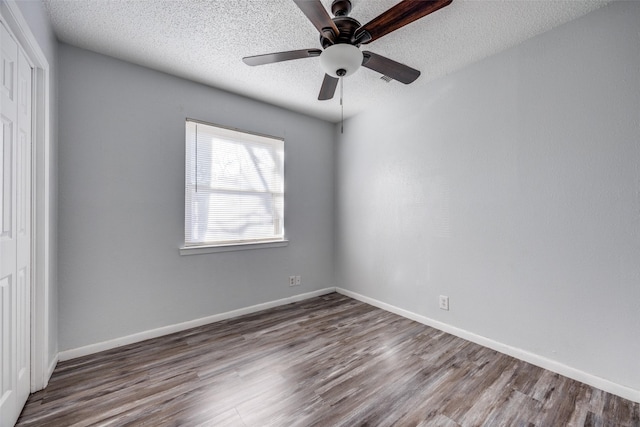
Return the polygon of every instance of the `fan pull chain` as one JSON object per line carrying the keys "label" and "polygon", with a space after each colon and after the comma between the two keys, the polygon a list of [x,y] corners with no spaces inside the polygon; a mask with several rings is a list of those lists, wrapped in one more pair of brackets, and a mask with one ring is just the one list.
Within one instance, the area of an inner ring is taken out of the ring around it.
{"label": "fan pull chain", "polygon": [[341,134],[343,134],[344,126],[344,112],[343,93],[343,85],[344,77],[340,77],[340,95],[341,115]]}
{"label": "fan pull chain", "polygon": [[195,130],[195,191],[197,194],[198,190],[198,132],[198,127],[196,123]]}

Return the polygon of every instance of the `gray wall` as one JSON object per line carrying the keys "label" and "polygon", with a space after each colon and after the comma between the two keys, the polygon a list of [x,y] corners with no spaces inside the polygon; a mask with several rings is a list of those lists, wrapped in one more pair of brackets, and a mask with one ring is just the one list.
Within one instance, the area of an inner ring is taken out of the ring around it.
{"label": "gray wall", "polygon": [[50,106],[50,166],[48,178],[50,187],[50,223],[49,246],[50,259],[49,270],[49,286],[48,305],[49,315],[48,360],[50,365],[58,357],[58,304],[57,271],[57,178],[58,174],[57,159],[58,113],[58,68],[57,53],[58,43],[49,20],[48,14],[42,2],[38,1],[18,1],[17,4],[23,16],[44,54],[49,64],[50,76],[50,92],[49,96]]}
{"label": "gray wall", "polygon": [[[334,138],[331,124],[97,54],[60,44],[59,227],[60,349],[66,350],[328,287],[333,285],[333,166]],[[285,138],[286,186],[285,228],[290,242],[288,247],[200,255],[180,256],[178,249],[184,240],[184,131],[186,117]],[[302,275],[302,287],[288,287],[288,275]]]}
{"label": "gray wall", "polygon": [[[618,2],[439,80],[390,105],[376,107],[348,121],[337,146],[336,283],[340,287],[569,366],[640,391],[640,239],[640,2]],[[438,295],[450,296],[450,312],[438,310]]]}

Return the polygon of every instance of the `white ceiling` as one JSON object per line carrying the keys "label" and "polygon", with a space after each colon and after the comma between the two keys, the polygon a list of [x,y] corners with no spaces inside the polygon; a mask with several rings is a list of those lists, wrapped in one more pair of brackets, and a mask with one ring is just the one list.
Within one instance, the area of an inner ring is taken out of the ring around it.
{"label": "white ceiling", "polygon": [[[218,0],[210,1],[188,0],[45,0],[57,37],[63,42],[307,114],[334,122],[340,119],[339,97],[326,101],[318,101],[317,97],[324,75],[317,57],[254,67],[247,66],[240,59],[245,56],[308,48],[320,48],[317,30],[291,0]],[[613,0],[454,0],[452,4],[436,12],[367,45],[366,49],[418,69],[423,73],[413,84],[407,85],[394,81],[387,83],[380,79],[381,75],[363,67],[344,81],[345,117],[350,117],[373,105],[382,104],[399,94],[427,84],[431,81],[605,5]],[[350,16],[364,24],[395,4],[399,0],[352,0],[353,8]],[[331,0],[321,0],[329,10]]]}

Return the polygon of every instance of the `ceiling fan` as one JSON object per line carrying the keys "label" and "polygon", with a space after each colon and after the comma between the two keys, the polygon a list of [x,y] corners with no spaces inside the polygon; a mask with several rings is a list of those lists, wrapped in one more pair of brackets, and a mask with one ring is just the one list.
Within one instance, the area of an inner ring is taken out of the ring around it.
{"label": "ceiling fan", "polygon": [[335,17],[331,18],[320,0],[293,0],[320,33],[320,42],[323,49],[304,49],[244,57],[243,60],[247,65],[254,66],[310,57],[320,57],[320,63],[326,73],[317,99],[326,100],[333,98],[340,78],[350,75],[362,66],[378,72],[391,79],[410,84],[419,77],[421,71],[369,51],[360,51],[360,45],[370,43],[408,24],[450,4],[453,0],[404,0],[384,12],[363,26],[355,19],[348,16],[352,7],[350,0],[333,0],[331,10]]}

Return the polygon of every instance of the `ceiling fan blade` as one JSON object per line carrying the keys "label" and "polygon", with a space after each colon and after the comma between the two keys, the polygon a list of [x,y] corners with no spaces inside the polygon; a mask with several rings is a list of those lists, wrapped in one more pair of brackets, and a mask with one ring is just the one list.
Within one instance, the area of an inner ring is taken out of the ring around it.
{"label": "ceiling fan blade", "polygon": [[373,41],[412,22],[438,10],[450,4],[453,0],[403,0],[358,29],[354,34],[353,38],[355,42],[365,44]]}
{"label": "ceiling fan blade", "polygon": [[316,28],[322,36],[334,43],[340,32],[324,7],[320,0],[293,0],[295,3]]}
{"label": "ceiling fan blade", "polygon": [[332,99],[335,93],[339,79],[331,76],[326,73],[318,96],[318,100],[327,100]]}
{"label": "ceiling fan blade", "polygon": [[245,64],[252,66],[262,65],[267,64],[291,60],[320,56],[323,50],[317,49],[303,49],[301,50],[287,51],[253,56],[245,57],[242,59]]}
{"label": "ceiling fan blade", "polygon": [[394,79],[405,84],[409,84],[416,80],[420,75],[420,71],[412,68],[400,63],[368,51],[363,51],[363,59],[362,66],[371,69]]}

